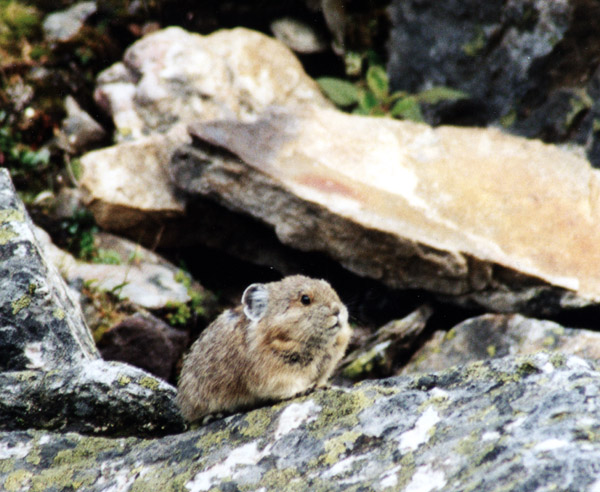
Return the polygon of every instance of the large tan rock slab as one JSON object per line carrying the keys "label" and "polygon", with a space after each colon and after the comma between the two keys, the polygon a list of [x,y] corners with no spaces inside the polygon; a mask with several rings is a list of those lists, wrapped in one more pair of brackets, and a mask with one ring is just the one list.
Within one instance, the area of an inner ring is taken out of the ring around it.
{"label": "large tan rock slab", "polygon": [[[459,299],[466,299],[503,311],[522,310],[543,311],[549,305],[579,305],[600,300],[600,225],[598,212],[600,182],[598,172],[591,169],[587,161],[568,151],[539,142],[502,134],[499,130],[450,127],[431,128],[423,124],[350,115],[329,109],[309,107],[291,109],[275,108],[253,123],[220,121],[195,123],[190,130],[198,141],[196,158],[187,148],[188,159],[175,159],[172,171],[176,184],[187,192],[215,197],[228,207],[246,212],[273,226],[281,241],[300,249],[324,251],[358,274],[369,276],[399,288],[422,288]],[[212,150],[216,146],[227,150],[231,154]]]}

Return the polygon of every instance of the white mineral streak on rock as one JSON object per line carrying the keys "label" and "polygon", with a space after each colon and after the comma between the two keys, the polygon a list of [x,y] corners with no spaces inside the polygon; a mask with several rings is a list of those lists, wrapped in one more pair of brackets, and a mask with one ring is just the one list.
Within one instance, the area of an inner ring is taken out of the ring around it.
{"label": "white mineral streak on rock", "polygon": [[414,451],[422,444],[427,442],[431,436],[430,432],[440,420],[440,418],[436,410],[430,405],[420,417],[419,417],[414,426],[410,431],[405,432],[399,436],[400,443],[399,448],[401,452]]}

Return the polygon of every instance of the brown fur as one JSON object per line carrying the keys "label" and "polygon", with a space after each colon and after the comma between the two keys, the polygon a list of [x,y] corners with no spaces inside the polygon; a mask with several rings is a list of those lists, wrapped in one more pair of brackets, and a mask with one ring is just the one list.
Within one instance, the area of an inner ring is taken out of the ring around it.
{"label": "brown fur", "polygon": [[[178,387],[178,401],[183,415],[189,422],[217,412],[229,412],[254,406],[262,402],[289,398],[326,383],[345,351],[351,334],[347,311],[335,292],[327,282],[297,275],[270,284],[253,284],[244,292],[243,305],[223,313],[207,328],[193,345],[183,364]],[[309,304],[303,303],[303,296],[308,296]]]}

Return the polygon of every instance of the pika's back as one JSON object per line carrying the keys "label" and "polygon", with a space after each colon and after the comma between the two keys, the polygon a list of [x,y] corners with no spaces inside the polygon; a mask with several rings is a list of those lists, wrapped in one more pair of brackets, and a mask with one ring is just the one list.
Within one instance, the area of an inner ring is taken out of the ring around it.
{"label": "pika's back", "polygon": [[288,398],[317,386],[324,385],[344,353],[350,336],[347,311],[336,293],[326,281],[296,275],[271,283],[250,285],[243,294],[241,306],[225,312],[210,325],[192,347],[184,361],[178,389],[178,399],[185,418],[192,421],[214,412],[229,412],[265,401]]}

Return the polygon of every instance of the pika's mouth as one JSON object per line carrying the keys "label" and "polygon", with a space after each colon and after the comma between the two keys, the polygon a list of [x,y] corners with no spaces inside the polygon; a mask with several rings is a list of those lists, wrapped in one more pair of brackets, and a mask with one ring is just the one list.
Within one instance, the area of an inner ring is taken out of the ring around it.
{"label": "pika's mouth", "polygon": [[333,317],[333,318],[330,323],[328,323],[327,331],[332,331],[330,332],[338,331],[341,327],[342,326],[341,321],[339,317]]}

